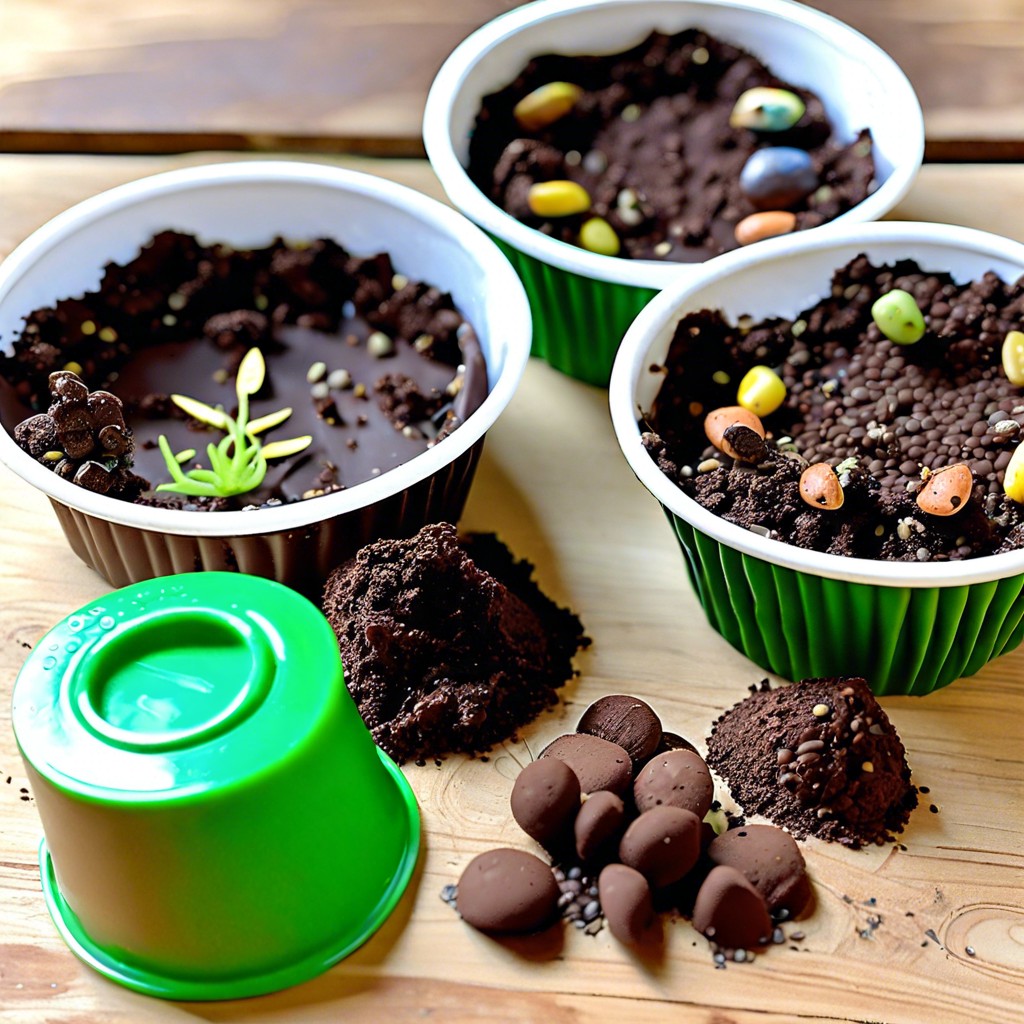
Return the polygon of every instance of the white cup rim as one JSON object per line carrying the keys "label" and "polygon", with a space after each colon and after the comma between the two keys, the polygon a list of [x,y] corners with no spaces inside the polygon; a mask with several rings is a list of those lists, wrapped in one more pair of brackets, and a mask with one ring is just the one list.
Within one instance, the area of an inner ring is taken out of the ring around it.
{"label": "white cup rim", "polygon": [[20,477],[58,503],[115,524],[162,533],[192,536],[252,536],[295,529],[345,514],[392,497],[435,474],[470,450],[483,436],[510,401],[528,361],[532,324],[526,293],[510,264],[487,235],[456,211],[408,187],[361,172],[303,161],[260,160],[219,163],[164,172],[111,188],[63,211],[31,234],[0,265],[0,304],[14,284],[44,255],[59,246],[64,238],[120,209],[142,203],[150,198],[217,185],[258,182],[307,184],[338,189],[386,202],[416,217],[440,233],[453,237],[473,255],[482,279],[502,297],[502,330],[509,342],[502,369],[482,404],[443,442],[375,478],[318,498],[249,511],[235,510],[207,513],[143,506],[89,491],[57,476],[22,451],[8,432],[0,428],[0,460]]}
{"label": "white cup rim", "polygon": [[946,224],[890,221],[847,227],[832,227],[811,233],[767,240],[754,247],[733,251],[704,263],[697,274],[660,293],[638,314],[623,339],[614,362],[609,385],[609,404],[613,428],[623,454],[637,478],[665,508],[697,530],[725,546],[783,568],[827,578],[862,584],[917,588],[961,586],[989,582],[1024,573],[1024,549],[958,561],[935,563],[910,563],[850,557],[803,548],[758,535],[713,514],[683,492],[662,473],[642,445],[638,421],[637,386],[643,371],[651,363],[650,351],[668,325],[674,324],[695,294],[710,284],[742,276],[745,269],[793,254],[820,252],[837,267],[875,242],[912,246],[916,243],[945,245],[950,251],[963,249],[1016,264],[1024,275],[1024,244],[984,231]]}
{"label": "white cup rim", "polygon": [[[497,47],[527,27],[553,18],[585,17],[592,10],[616,6],[625,7],[642,0],[538,0],[499,16],[481,27],[456,47],[437,74],[428,93],[423,120],[423,138],[428,158],[450,200],[474,222],[523,253],[564,271],[603,282],[661,290],[698,265],[651,260],[629,260],[597,254],[552,238],[521,223],[486,197],[470,178],[456,152],[449,116],[455,97],[461,92],[468,74]],[[787,20],[838,42],[846,52],[857,54],[884,79],[887,102],[900,112],[906,146],[916,156],[899,164],[877,190],[829,224],[836,225],[874,221],[896,206],[907,194],[920,167],[924,152],[924,124],[921,106],[905,73],[878,45],[840,20],[791,0],[643,0],[671,7],[724,7]]]}

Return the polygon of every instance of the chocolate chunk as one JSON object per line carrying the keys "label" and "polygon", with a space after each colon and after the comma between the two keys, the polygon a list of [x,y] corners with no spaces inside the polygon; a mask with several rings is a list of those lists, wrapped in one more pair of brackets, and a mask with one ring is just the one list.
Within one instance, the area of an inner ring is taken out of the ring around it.
{"label": "chocolate chunk", "polygon": [[607,695],[594,702],[584,713],[577,726],[577,732],[593,735],[617,744],[625,749],[636,764],[642,764],[656,751],[662,735],[662,726],[657,714],[643,701],[633,697],[622,695]]}
{"label": "chocolate chunk", "polygon": [[514,784],[510,800],[513,817],[526,833],[543,845],[555,843],[572,830],[573,822],[580,808],[581,789],[577,776],[567,764],[555,758],[542,758],[527,765],[519,774]]}
{"label": "chocolate chunk", "polygon": [[101,428],[108,426],[114,426],[123,432],[126,428],[123,413],[123,406],[121,400],[111,393],[101,390],[90,393],[86,401],[86,407],[91,416],[96,427]]}
{"label": "chocolate chunk", "polygon": [[86,461],[78,468],[73,478],[74,483],[96,493],[107,493],[112,489],[114,482],[111,472],[101,463],[94,461]]}
{"label": "chocolate chunk", "polygon": [[557,758],[565,762],[577,775],[583,793],[592,793],[599,790],[608,790],[618,795],[625,793],[631,784],[633,776],[631,759],[625,749],[616,744],[592,735],[578,733],[564,735],[555,739],[541,753],[540,758]]}
{"label": "chocolate chunk", "polygon": [[647,881],[640,872],[623,864],[609,864],[601,871],[598,881],[599,899],[610,931],[617,940],[629,946],[640,945],[650,940],[654,932],[655,914],[651,889]]}
{"label": "chocolate chunk", "polygon": [[577,854],[584,862],[598,858],[617,845],[625,824],[625,807],[621,798],[612,792],[603,790],[590,793],[580,808],[574,823],[574,832]]}
{"label": "chocolate chunk", "polygon": [[723,435],[724,439],[731,447],[739,459],[745,462],[758,463],[764,460],[768,454],[768,449],[764,440],[757,432],[742,424],[732,424],[725,430]]}
{"label": "chocolate chunk", "polygon": [[694,927],[721,948],[728,950],[752,950],[765,945],[771,938],[773,926],[763,897],[741,872],[732,867],[721,865],[712,869],[698,891],[693,914]]}
{"label": "chocolate chunk", "polygon": [[657,888],[676,882],[689,872],[696,863],[700,853],[701,822],[692,812],[673,806],[658,806],[641,814],[627,829],[620,843],[618,856],[623,863],[634,868],[646,877],[653,887]]}
{"label": "chocolate chunk", "polygon": [[54,399],[69,407],[84,405],[88,397],[88,388],[85,384],[75,373],[68,371],[57,371],[49,374],[49,390]]}
{"label": "chocolate chunk", "polygon": [[509,848],[500,848],[477,855],[465,869],[458,883],[457,909],[466,922],[482,931],[497,933],[524,933],[539,930],[555,920],[560,892],[550,867],[532,854]]}
{"label": "chocolate chunk", "polygon": [[763,896],[771,913],[785,910],[791,918],[800,914],[810,902],[812,893],[802,853],[791,835],[778,827],[761,824],[747,824],[740,828],[732,829],[715,838],[708,848],[708,855],[715,864],[731,866],[740,871]]}
{"label": "chocolate chunk", "polygon": [[673,750],[656,756],[649,761],[637,776],[633,789],[636,806],[642,812],[660,805],[679,807],[691,811],[700,819],[707,813],[713,800],[714,786],[708,767],[700,756],[688,750]]}
{"label": "chocolate chunk", "polygon": [[56,427],[51,417],[47,414],[38,414],[27,419],[16,425],[14,433],[15,441],[20,447],[34,458],[39,458],[49,451],[59,450],[59,442]]}

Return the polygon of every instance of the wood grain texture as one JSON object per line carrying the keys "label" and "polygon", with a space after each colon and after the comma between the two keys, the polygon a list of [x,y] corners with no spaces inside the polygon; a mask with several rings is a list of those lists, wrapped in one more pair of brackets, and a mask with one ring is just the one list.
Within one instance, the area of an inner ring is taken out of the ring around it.
{"label": "wood grain texture", "polygon": [[[507,812],[515,773],[549,740],[573,727],[587,703],[608,692],[636,693],[653,703],[668,727],[701,743],[712,721],[764,674],[710,630],[685,579],[681,558],[658,506],[641,488],[620,456],[608,422],[605,392],[579,384],[534,361],[508,410],[491,431],[462,526],[497,532],[517,555],[532,560],[544,590],[578,612],[595,644],[576,660],[581,675],[563,688],[563,703],[482,761],[449,756],[441,765],[405,769],[421,804],[425,835],[421,865],[396,913],[365,946],[325,975],[297,988],[256,1000],[210,1004],[165,1004],[119,989],[80,964],[63,945],[44,910],[35,861],[40,829],[33,803],[20,798],[25,776],[10,729],[10,688],[25,655],[51,625],[108,588],[68,552],[46,500],[0,468],[0,1021],[18,1024],[126,1024],[143,1021],[301,1022],[411,1020],[527,1022],[672,1021],[724,1024],[878,1021],[887,1024],[1009,1024],[1019,1020],[1024,989],[1024,648],[926,699],[885,699],[885,707],[907,745],[916,783],[931,789],[902,839],[904,845],[854,852],[810,840],[804,846],[818,901],[814,915],[799,923],[805,939],[766,951],[755,963],[715,970],[705,941],[684,921],[666,921],[662,951],[637,960],[603,932],[593,938],[574,932],[540,941],[493,941],[463,925],[437,895],[477,852],[500,844],[531,848]],[[93,191],[183,161],[0,156],[0,254],[53,213]],[[1024,205],[1005,200],[1024,193],[1024,168],[926,168],[899,215],[945,210],[951,218],[1024,236]],[[438,186],[422,162],[369,164],[435,195]]]}
{"label": "wood grain texture", "polygon": [[[512,0],[470,0],[457,4],[431,0],[162,0],[144,5],[125,0],[5,0],[0,6],[0,145],[7,150],[154,152],[203,148],[338,150],[419,154],[422,105],[432,77],[451,49],[477,26],[517,4]],[[1019,98],[1019,62],[1024,40],[1023,0],[976,0],[966,7],[958,0],[813,0],[812,5],[840,18],[875,40],[902,65],[919,93],[925,112],[931,158],[1017,157],[1024,153],[1024,127]]]}

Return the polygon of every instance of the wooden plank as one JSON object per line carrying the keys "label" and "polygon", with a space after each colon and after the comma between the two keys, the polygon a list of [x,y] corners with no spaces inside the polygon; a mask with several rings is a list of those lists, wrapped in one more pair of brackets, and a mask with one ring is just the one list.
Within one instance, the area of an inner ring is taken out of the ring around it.
{"label": "wooden plank", "polygon": [[[491,432],[463,523],[467,529],[496,531],[519,557],[530,558],[547,593],[578,611],[595,643],[577,662],[582,674],[563,689],[563,703],[483,761],[450,756],[439,766],[405,768],[424,813],[425,840],[421,868],[395,914],[362,949],[315,981],[259,1000],[210,1004],[161,1004],[110,985],[78,962],[62,944],[44,909],[35,864],[40,825],[32,802],[19,799],[26,781],[10,729],[10,690],[21,661],[50,625],[108,588],[68,552],[47,502],[5,469],[0,470],[0,1020],[23,1024],[44,1020],[96,1024],[148,1021],[447,1021],[660,1021],[748,1024],[873,1020],[896,1024],[1011,1024],[1024,998],[1024,920],[1020,892],[1024,835],[1024,648],[1004,657],[973,677],[923,699],[887,699],[884,704],[907,745],[916,783],[928,786],[938,813],[919,808],[903,838],[904,846],[853,852],[810,840],[805,851],[816,888],[817,910],[803,925],[805,940],[765,952],[755,963],[716,971],[705,943],[684,920],[666,924],[663,956],[637,961],[603,932],[594,938],[574,932],[539,948],[488,939],[463,925],[437,896],[476,852],[495,845],[529,846],[506,812],[516,768],[553,737],[573,726],[586,704],[606,692],[633,692],[651,701],[674,730],[700,741],[715,717],[763,674],[709,629],[685,578],[679,554],[661,513],[622,461],[608,424],[605,392],[579,384],[533,360],[519,393]],[[0,253],[66,204],[120,181],[183,163],[179,160],[0,156]],[[898,215],[943,210],[953,219],[1024,235],[1024,168],[927,167]],[[437,185],[424,163],[356,161],[437,195]],[[868,915],[883,918],[879,928],[868,928]]]}
{"label": "wooden plank", "polygon": [[[180,152],[202,148],[371,152],[386,155],[419,155],[422,106],[431,79],[448,52],[475,27],[516,4],[511,0],[468,0],[457,5],[434,0],[353,0],[343,3],[307,0],[168,0],[142,5],[125,0],[6,0],[0,7],[0,147],[7,151]],[[1019,102],[1019,54],[1024,41],[1024,4],[1019,0],[975,0],[966,11],[958,0],[813,0],[812,5],[843,19],[875,40],[902,64],[917,89],[925,109],[930,159],[1020,158],[1024,152],[1024,125]]]}

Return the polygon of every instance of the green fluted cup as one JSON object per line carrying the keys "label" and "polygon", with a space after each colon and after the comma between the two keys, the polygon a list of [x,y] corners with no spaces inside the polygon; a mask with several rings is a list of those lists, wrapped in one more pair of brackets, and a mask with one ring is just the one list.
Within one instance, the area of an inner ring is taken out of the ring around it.
{"label": "green fluted cup", "polygon": [[130,988],[160,997],[195,1000],[237,998],[270,992],[314,977],[363,943],[391,913],[410,879],[419,851],[419,815],[410,787],[397,767],[375,746],[345,686],[334,634],[321,613],[305,598],[273,581],[239,574],[209,572],[159,578],[111,593],[65,619],[35,646],[14,686],[13,725],[42,822],[41,868],[44,895],[54,922],[73,952],[104,975]]}
{"label": "green fluted cup", "polygon": [[759,57],[772,71],[820,95],[840,138],[852,139],[861,128],[871,129],[876,163],[875,189],[865,200],[833,222],[847,224],[873,220],[887,213],[906,195],[920,167],[925,142],[921,108],[907,78],[893,60],[870,40],[838,20],[792,0],[538,0],[503,14],[474,32],[454,50],[434,79],[425,108],[423,134],[428,158],[452,204],[491,235],[518,272],[529,298],[534,326],[532,352],[558,369],[588,383],[606,387],[617,348],[632,319],[658,291],[699,273],[700,264],[628,259],[597,254],[554,239],[517,221],[492,202],[466,174],[469,141],[483,98],[512,82],[531,58],[551,52],[580,55],[623,52],[656,30],[668,33],[698,27]]}
{"label": "green fluted cup", "polygon": [[642,446],[639,416],[652,405],[664,375],[659,371],[680,317],[704,309],[720,309],[731,321],[743,315],[793,317],[829,290],[832,271],[864,252],[875,264],[914,259],[925,271],[948,272],[958,281],[977,279],[990,269],[1011,282],[1024,274],[1024,244],[987,233],[942,224],[878,223],[772,240],[708,261],[696,278],[664,291],[643,310],[628,331],[615,361],[609,392],[611,415],[619,444],[634,473],[664,508],[684,557],[688,575],[712,627],[759,666],[789,679],[861,674],[878,694],[926,694],[972,673],[1024,640],[1024,550],[960,561],[906,563],[853,558],[799,548],[746,530],[703,509],[663,474]]}

